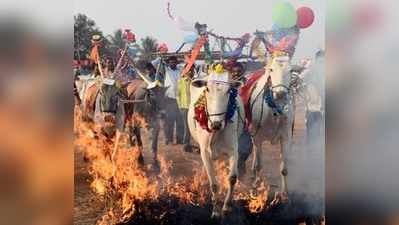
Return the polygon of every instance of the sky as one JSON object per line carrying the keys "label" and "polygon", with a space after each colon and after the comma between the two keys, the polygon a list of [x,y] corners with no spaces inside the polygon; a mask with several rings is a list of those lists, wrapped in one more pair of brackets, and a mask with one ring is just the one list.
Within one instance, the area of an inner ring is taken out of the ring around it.
{"label": "sky", "polygon": [[[148,35],[154,37],[161,43],[166,43],[170,50],[176,50],[183,41],[184,34],[180,31],[173,21],[168,17],[166,8],[167,4],[167,0],[114,0],[110,1],[102,0],[74,0],[74,14],[83,13],[92,18],[105,34],[110,34],[120,28],[129,28],[136,34],[136,38],[140,39]],[[225,36],[238,37],[246,33],[253,33],[257,29],[265,31],[270,29],[272,25],[271,16],[272,6],[279,0],[170,0],[171,4],[171,11],[174,16],[180,16],[186,20],[195,23],[195,22],[206,23],[210,29],[213,29],[214,33]],[[312,26],[301,31],[301,35],[297,47],[295,58],[313,57],[318,48],[324,48],[325,18],[325,0],[289,0],[295,8],[306,6],[312,8],[315,14],[315,20]]]}

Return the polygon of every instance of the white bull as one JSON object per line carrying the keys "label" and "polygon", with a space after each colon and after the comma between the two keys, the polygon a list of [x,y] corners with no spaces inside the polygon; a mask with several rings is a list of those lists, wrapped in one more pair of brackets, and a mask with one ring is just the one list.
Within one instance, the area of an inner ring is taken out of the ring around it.
{"label": "white bull", "polygon": [[[220,213],[217,204],[218,185],[215,172],[213,165],[213,160],[222,155],[227,155],[229,159],[229,185],[227,193],[224,200],[222,211],[225,213],[231,211],[232,196],[235,184],[237,180],[238,148],[238,139],[243,130],[244,120],[244,112],[242,102],[238,95],[234,100],[237,104],[235,109],[234,114],[231,118],[227,118],[227,113],[229,106],[229,100],[232,88],[237,89],[241,83],[237,81],[231,81],[228,77],[228,72],[213,72],[207,77],[193,81],[191,87],[191,103],[188,112],[188,124],[192,137],[199,144],[201,157],[206,170],[211,190],[213,207],[212,217],[219,217]],[[205,95],[203,98],[205,107],[207,122],[200,124],[196,118],[195,108],[198,100]]]}
{"label": "white bull", "polygon": [[257,82],[255,87],[249,99],[250,112],[252,120],[251,125],[249,130],[253,138],[255,148],[254,151],[252,167],[253,177],[256,185],[261,167],[262,157],[261,150],[262,144],[265,140],[269,140],[272,144],[279,143],[280,145],[282,160],[280,165],[281,181],[281,197],[287,198],[287,186],[286,177],[288,173],[287,166],[287,157],[292,147],[292,131],[294,120],[294,100],[291,85],[291,69],[290,60],[288,56],[273,57],[271,64],[265,67],[265,72]]}

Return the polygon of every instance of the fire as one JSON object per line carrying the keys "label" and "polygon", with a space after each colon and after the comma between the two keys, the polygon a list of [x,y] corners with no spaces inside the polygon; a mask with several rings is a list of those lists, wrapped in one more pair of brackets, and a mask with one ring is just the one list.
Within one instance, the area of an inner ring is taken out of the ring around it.
{"label": "fire", "polygon": [[248,207],[251,213],[259,213],[265,208],[267,200],[268,189],[266,188],[264,183],[262,182],[259,188],[257,189],[258,195],[250,195],[249,204],[248,202]]}
{"label": "fire", "polygon": [[148,128],[148,126],[149,126],[147,121],[146,121],[144,117],[137,113],[134,113],[131,118],[131,123],[134,124],[138,125],[140,127]]}
{"label": "fire", "polygon": [[[78,150],[82,151],[89,162],[88,170],[93,180],[90,185],[94,192],[106,202],[107,212],[96,224],[103,225],[122,223],[134,219],[138,206],[142,206],[145,202],[171,198],[177,199],[182,204],[189,204],[195,206],[203,206],[210,201],[210,195],[208,179],[204,169],[202,167],[193,169],[193,175],[189,177],[176,177],[171,174],[172,162],[166,160],[161,156],[159,157],[160,163],[160,174],[154,175],[150,165],[146,164],[144,168],[139,166],[137,162],[140,150],[134,146],[130,148],[126,147],[127,140],[121,139],[120,149],[117,154],[114,162],[110,161],[110,153],[114,143],[99,133],[93,139],[93,132],[99,128],[94,125],[85,124],[77,120],[76,127],[78,131],[76,136],[75,145]],[[236,191],[235,200],[245,200],[248,204],[248,208],[251,213],[257,213],[264,209],[266,203],[268,190],[263,183],[257,191],[258,195],[253,195],[243,194],[245,191]],[[227,164],[223,161],[216,161],[215,165],[218,176],[220,193],[225,193],[228,187],[228,169]],[[146,127],[145,119],[135,114],[132,118],[132,122],[139,123],[142,127]],[[244,189],[238,181],[236,190]]]}

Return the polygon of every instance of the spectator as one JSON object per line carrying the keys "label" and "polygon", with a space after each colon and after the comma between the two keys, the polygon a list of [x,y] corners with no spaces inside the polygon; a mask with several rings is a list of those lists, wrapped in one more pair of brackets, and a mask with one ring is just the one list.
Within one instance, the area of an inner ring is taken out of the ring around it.
{"label": "spectator", "polygon": [[176,144],[182,144],[183,142],[184,129],[183,120],[180,115],[180,112],[177,103],[176,99],[177,89],[177,82],[181,73],[181,69],[178,65],[178,61],[176,57],[172,56],[167,61],[167,66],[165,67],[164,84],[166,89],[165,94],[165,107],[166,115],[164,129],[166,141],[166,145],[173,143],[174,132],[176,127]]}
{"label": "spectator", "polygon": [[86,75],[90,74],[93,70],[91,69],[93,69],[93,65],[91,65],[89,60],[86,59],[81,61],[84,63],[82,63],[80,71],[80,75]]}
{"label": "spectator", "polygon": [[182,75],[182,76],[178,81],[177,94],[177,98],[176,98],[179,109],[183,120],[184,128],[184,132],[183,143],[184,145],[183,150],[187,152],[192,152],[192,147],[190,143],[191,136],[189,131],[187,118],[189,105],[190,105],[190,85],[195,73],[194,71],[195,65],[193,65],[193,66],[188,73]]}
{"label": "spectator", "polygon": [[115,66],[113,60],[109,58],[107,58],[105,62],[104,76],[107,77],[112,77],[114,72]]}
{"label": "spectator", "polygon": [[[322,135],[324,129],[323,128],[324,94],[324,52],[320,51],[316,53],[315,62],[311,71],[302,72],[306,86],[305,87],[306,111],[306,117],[307,137],[308,143],[311,144],[315,141],[319,140]],[[307,64],[306,67],[310,67]]]}

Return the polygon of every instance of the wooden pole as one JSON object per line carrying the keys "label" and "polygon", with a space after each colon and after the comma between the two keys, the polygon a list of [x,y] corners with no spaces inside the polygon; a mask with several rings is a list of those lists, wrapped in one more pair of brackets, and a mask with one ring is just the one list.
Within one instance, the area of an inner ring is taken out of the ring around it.
{"label": "wooden pole", "polygon": [[101,61],[99,54],[99,53],[98,51],[97,59],[97,63],[100,73],[101,79],[104,79],[104,75],[102,70]]}
{"label": "wooden pole", "polygon": [[122,52],[120,59],[119,59],[115,69],[115,72],[119,72],[119,68],[121,64],[123,58],[126,53],[128,47],[128,43],[125,43],[125,47],[123,51]]}

